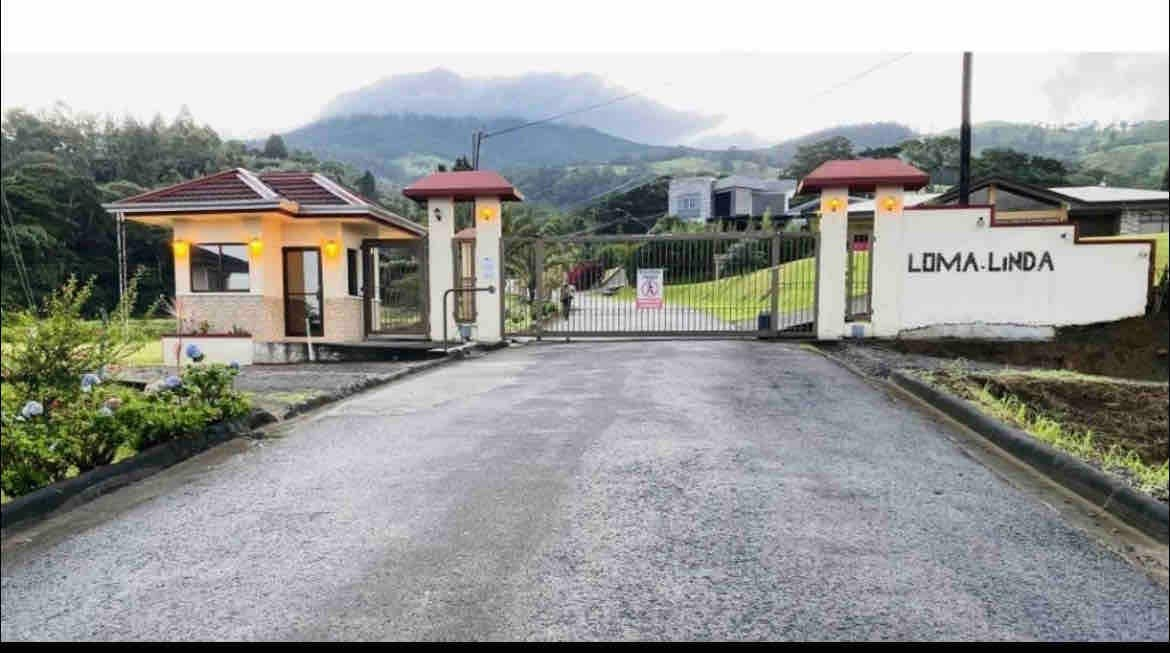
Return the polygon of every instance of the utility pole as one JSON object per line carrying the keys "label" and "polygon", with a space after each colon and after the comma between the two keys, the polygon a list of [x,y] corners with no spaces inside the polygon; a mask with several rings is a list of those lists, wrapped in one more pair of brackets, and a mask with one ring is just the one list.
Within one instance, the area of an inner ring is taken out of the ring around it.
{"label": "utility pole", "polygon": [[965,206],[969,204],[970,186],[971,133],[970,116],[972,52],[964,52],[962,62],[962,102],[960,136],[959,189],[958,201],[960,206]]}
{"label": "utility pole", "polygon": [[481,130],[477,130],[473,133],[472,156],[471,166],[473,170],[478,170],[479,166],[480,150],[482,141],[484,137],[484,132]]}

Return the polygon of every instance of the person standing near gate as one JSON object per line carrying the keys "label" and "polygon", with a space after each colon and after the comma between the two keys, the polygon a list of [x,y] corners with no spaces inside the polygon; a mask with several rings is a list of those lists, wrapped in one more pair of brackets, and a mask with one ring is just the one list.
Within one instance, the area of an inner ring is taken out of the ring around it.
{"label": "person standing near gate", "polygon": [[562,306],[562,315],[564,319],[568,320],[570,316],[571,306],[576,289],[572,284],[568,282],[568,278],[566,274],[566,279],[564,284],[560,290],[560,299]]}

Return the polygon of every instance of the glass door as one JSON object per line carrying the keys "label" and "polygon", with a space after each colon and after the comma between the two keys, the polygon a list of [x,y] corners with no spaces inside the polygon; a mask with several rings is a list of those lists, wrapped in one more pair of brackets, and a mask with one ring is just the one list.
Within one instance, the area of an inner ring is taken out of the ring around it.
{"label": "glass door", "polygon": [[306,247],[288,247],[283,249],[285,330],[286,336],[294,337],[310,335],[317,337],[323,337],[323,314],[322,273],[320,252],[318,248]]}

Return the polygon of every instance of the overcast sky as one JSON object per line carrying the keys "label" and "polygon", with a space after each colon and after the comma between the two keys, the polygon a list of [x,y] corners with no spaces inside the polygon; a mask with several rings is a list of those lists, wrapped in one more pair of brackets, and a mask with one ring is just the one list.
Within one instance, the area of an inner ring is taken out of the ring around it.
{"label": "overcast sky", "polygon": [[[334,0],[300,16],[276,15],[255,3],[203,1],[207,11],[166,15],[155,9],[167,3],[118,2],[86,3],[66,11],[56,0],[4,2],[3,107],[45,108],[60,100],[78,111],[172,117],[185,103],[199,120],[232,137],[256,136],[310,122],[329,99],[387,76],[444,67],[465,76],[509,76],[530,72],[597,73],[617,86],[636,91],[678,109],[725,116],[717,133],[747,132],[769,143],[837,124],[892,120],[929,132],[956,126],[959,112],[959,36],[954,53],[914,53],[854,81],[847,80],[916,46],[911,38],[822,39],[816,23],[797,23],[784,41],[822,50],[836,42],[844,49],[879,42],[884,52],[818,53],[730,53],[711,50],[705,40],[659,38],[660,51],[694,45],[695,54],[654,54],[654,42],[611,39],[603,47],[620,50],[635,44],[641,52],[628,54],[503,53],[499,47],[557,48],[559,37],[571,48],[582,32],[562,22],[559,30],[503,28],[505,34],[532,33],[533,39],[451,38],[420,23],[370,21],[383,37],[366,41],[345,34],[320,37],[334,16],[326,9],[346,3]],[[1019,53],[975,51],[973,118],[977,121],[1073,122],[1166,119],[1170,113],[1170,59],[1165,52],[1130,54]],[[321,26],[314,39],[265,39],[302,24]],[[371,48],[431,50],[417,54],[352,52],[354,41]],[[173,50],[225,48],[225,43],[253,50],[237,54],[177,52]],[[303,53],[265,54],[254,50],[272,44]],[[496,31],[465,25],[480,35]],[[345,15],[347,29],[362,29]],[[923,31],[908,23],[905,34]],[[118,11],[111,3],[134,8]],[[163,23],[166,29],[144,29]]]}

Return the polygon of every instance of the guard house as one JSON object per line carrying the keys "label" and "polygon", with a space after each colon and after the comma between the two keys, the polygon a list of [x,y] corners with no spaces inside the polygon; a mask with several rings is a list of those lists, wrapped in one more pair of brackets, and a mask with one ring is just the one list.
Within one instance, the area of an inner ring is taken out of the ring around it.
{"label": "guard house", "polygon": [[357,343],[387,335],[427,337],[424,255],[426,228],[379,206],[318,173],[284,171],[256,172],[237,168],[109,203],[103,207],[121,219],[172,229],[175,278],[176,333],[163,343],[164,360],[172,362],[181,357],[176,345],[198,343],[209,358],[247,363],[285,360],[308,340],[324,343]]}

